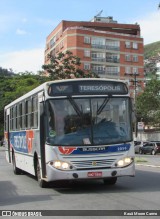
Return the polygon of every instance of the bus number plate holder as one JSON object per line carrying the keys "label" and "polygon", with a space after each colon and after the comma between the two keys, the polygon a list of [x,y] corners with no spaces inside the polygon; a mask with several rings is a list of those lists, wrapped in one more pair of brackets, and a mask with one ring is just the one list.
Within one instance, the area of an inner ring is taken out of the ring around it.
{"label": "bus number plate holder", "polygon": [[87,173],[88,177],[102,177],[102,172],[89,172]]}

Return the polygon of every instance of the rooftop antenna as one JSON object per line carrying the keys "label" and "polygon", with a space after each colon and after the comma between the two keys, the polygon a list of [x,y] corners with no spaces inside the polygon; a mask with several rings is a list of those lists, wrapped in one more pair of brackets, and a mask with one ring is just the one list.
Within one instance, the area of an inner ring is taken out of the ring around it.
{"label": "rooftop antenna", "polygon": [[100,17],[103,11],[102,9],[95,17]]}

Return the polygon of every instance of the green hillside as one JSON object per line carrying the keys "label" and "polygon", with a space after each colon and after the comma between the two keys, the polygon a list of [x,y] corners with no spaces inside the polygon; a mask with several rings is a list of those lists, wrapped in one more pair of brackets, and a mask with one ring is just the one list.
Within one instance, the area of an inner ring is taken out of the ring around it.
{"label": "green hillside", "polygon": [[160,41],[156,42],[153,43],[149,44],[148,44],[144,46],[144,58],[147,59],[151,57],[156,56],[157,56],[159,52],[160,55]]}

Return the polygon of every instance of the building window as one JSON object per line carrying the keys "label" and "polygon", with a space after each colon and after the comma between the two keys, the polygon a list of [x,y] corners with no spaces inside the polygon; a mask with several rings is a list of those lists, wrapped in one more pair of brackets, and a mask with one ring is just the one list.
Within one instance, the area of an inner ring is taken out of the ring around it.
{"label": "building window", "polygon": [[93,65],[92,68],[93,72],[97,74],[105,74],[105,66],[101,65]]}
{"label": "building window", "polygon": [[106,42],[105,38],[103,38],[93,37],[91,43],[93,48],[97,48],[104,49],[106,48]]}
{"label": "building window", "polygon": [[106,40],[106,49],[109,50],[119,50],[120,48],[120,42],[119,41],[111,40]]}
{"label": "building window", "polygon": [[132,59],[133,61],[134,62],[138,62],[138,56],[137,55],[133,55]]}
{"label": "building window", "polygon": [[133,67],[132,72],[132,74],[138,74],[138,68],[137,67]]}
{"label": "building window", "polygon": [[131,74],[131,67],[127,66],[126,68],[125,66],[125,73],[127,74]]}
{"label": "building window", "polygon": [[56,37],[53,37],[50,41],[50,48],[51,48],[55,45],[56,39]]}
{"label": "building window", "polygon": [[90,37],[86,36],[84,38],[84,43],[89,44],[90,44]]}
{"label": "building window", "polygon": [[84,70],[90,70],[90,63],[84,63]]}
{"label": "building window", "polygon": [[105,53],[92,52],[91,57],[92,57],[92,61],[105,62],[106,61],[105,57]]}
{"label": "building window", "polygon": [[120,71],[119,67],[109,66],[107,66],[106,69],[106,73],[107,75],[118,76],[119,75],[119,71]]}
{"label": "building window", "polygon": [[119,63],[120,56],[118,55],[120,54],[111,53],[106,53],[106,62]]}
{"label": "building window", "polygon": [[61,41],[60,44],[60,48],[61,50],[64,46],[64,41]]}
{"label": "building window", "polygon": [[131,61],[131,55],[130,54],[126,54],[125,57],[125,61]]}
{"label": "building window", "polygon": [[133,48],[134,49],[138,49],[138,43],[137,42],[133,42],[133,46],[132,44]]}
{"label": "building window", "polygon": [[90,50],[84,50],[84,57],[90,57]]}
{"label": "building window", "polygon": [[58,53],[59,51],[59,45],[57,45],[55,49],[55,52]]}
{"label": "building window", "polygon": [[131,42],[127,41],[125,43],[125,47],[127,48],[131,48]]}

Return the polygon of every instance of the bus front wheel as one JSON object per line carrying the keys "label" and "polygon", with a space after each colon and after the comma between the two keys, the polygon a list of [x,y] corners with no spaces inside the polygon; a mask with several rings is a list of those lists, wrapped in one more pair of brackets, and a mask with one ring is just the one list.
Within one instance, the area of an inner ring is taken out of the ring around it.
{"label": "bus front wheel", "polygon": [[36,175],[38,183],[41,188],[46,188],[47,186],[47,182],[42,179],[41,176],[41,174],[39,162],[37,159],[36,171]]}
{"label": "bus front wheel", "polygon": [[105,185],[112,185],[116,184],[117,180],[117,177],[111,177],[103,179]]}

